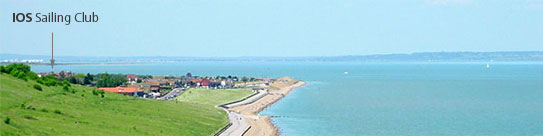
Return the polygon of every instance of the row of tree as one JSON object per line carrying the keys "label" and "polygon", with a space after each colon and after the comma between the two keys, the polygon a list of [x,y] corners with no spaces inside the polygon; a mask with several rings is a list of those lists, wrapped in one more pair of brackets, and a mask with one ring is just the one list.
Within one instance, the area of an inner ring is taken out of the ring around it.
{"label": "row of tree", "polygon": [[49,75],[40,77],[35,73],[30,70],[30,66],[29,66],[25,64],[21,64],[15,63],[17,64],[12,64],[5,66],[0,66],[0,71],[1,73],[5,73],[18,78],[26,81],[29,80],[35,80],[39,83],[43,85],[50,86],[58,86],[56,85],[65,86],[70,86],[69,82],[65,81],[61,81],[57,79],[54,75]]}
{"label": "row of tree", "polygon": [[85,74],[78,74],[71,76],[61,76],[57,78],[54,74],[46,75],[48,76],[39,77],[36,73],[32,72],[29,65],[16,63],[14,64],[10,64],[5,66],[1,65],[0,68],[0,72],[3,73],[9,74],[12,76],[19,78],[23,80],[35,80],[39,83],[48,86],[54,86],[58,84],[66,84],[70,83],[74,84],[89,85],[99,87],[114,87],[126,84],[126,75],[120,74],[114,74],[102,73],[94,75],[89,73]]}
{"label": "row of tree", "polygon": [[73,84],[77,84],[94,86],[99,87],[114,87],[118,86],[123,85],[126,83],[126,75],[120,74],[114,74],[102,73],[94,75],[89,73],[85,74],[75,74],[74,76],[70,76],[60,80],[65,80]]}

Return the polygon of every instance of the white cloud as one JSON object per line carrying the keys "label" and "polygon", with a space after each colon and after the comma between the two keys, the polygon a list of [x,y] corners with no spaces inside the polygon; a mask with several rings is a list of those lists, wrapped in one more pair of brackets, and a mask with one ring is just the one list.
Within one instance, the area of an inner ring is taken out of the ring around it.
{"label": "white cloud", "polygon": [[425,4],[432,5],[462,5],[469,4],[473,1],[471,0],[425,0]]}

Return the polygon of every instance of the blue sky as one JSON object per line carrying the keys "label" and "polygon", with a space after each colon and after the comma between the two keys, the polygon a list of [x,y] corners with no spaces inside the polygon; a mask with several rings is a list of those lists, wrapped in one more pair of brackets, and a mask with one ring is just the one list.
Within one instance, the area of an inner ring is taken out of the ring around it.
{"label": "blue sky", "polygon": [[[417,0],[315,1],[270,0],[256,1],[227,0],[217,1],[128,1],[124,2],[107,0],[91,1],[27,1],[1,0],[0,5],[0,53],[46,55],[50,54],[50,33],[55,32],[55,51],[56,55],[85,56],[265,56],[328,56],[423,52],[432,51],[506,51],[543,50],[543,0]],[[69,26],[62,23],[12,23],[12,16],[14,12],[48,13],[69,14],[94,12],[99,15],[99,23],[78,23],[72,22]]]}

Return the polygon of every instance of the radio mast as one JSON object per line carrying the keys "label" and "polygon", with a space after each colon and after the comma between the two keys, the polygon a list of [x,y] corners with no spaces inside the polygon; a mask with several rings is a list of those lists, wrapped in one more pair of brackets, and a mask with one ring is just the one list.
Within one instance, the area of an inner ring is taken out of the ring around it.
{"label": "radio mast", "polygon": [[51,54],[52,52],[51,56],[51,60],[50,61],[51,65],[52,73],[54,73],[54,63],[55,61],[53,55],[54,57],[53,50],[54,49],[53,42],[53,31],[51,35],[52,36],[51,39],[52,37],[51,42],[52,47]]}

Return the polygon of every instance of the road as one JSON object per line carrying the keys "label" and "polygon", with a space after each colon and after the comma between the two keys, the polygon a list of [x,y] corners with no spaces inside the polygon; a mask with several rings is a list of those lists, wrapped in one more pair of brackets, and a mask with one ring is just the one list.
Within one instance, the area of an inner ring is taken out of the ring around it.
{"label": "road", "polygon": [[184,88],[174,88],[174,89],[162,97],[156,99],[159,100],[169,100],[174,98],[187,89]]}

